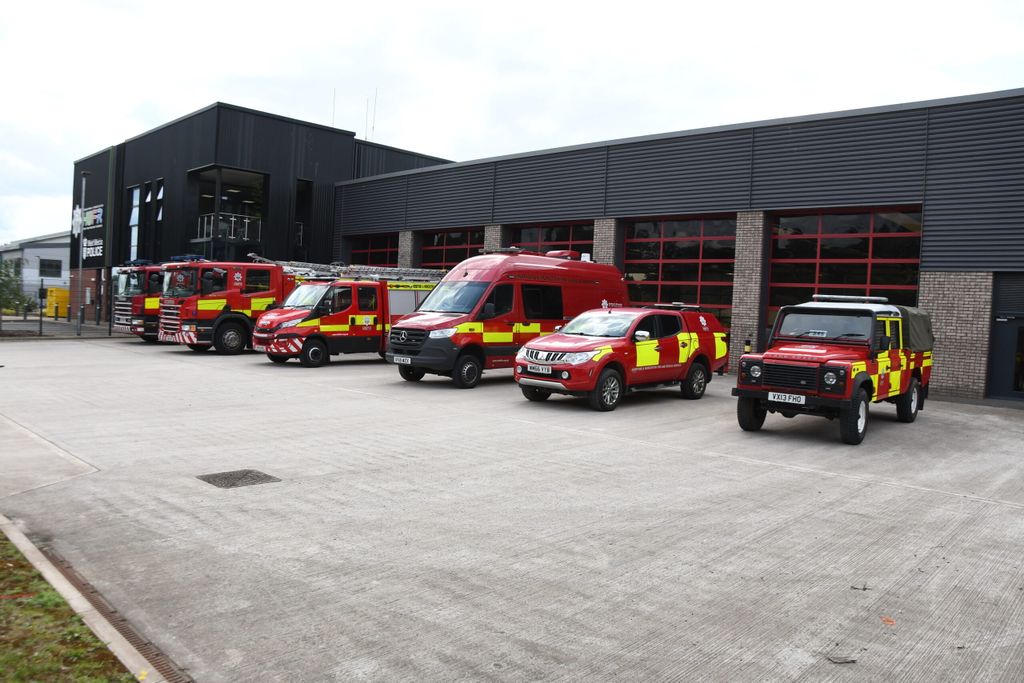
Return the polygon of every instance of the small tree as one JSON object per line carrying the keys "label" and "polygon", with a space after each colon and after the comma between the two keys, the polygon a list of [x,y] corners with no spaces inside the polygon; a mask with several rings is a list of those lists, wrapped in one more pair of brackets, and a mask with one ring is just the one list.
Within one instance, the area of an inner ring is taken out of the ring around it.
{"label": "small tree", "polygon": [[24,297],[21,276],[16,273],[14,261],[8,260],[0,260],[0,329],[2,329],[2,312],[9,308],[15,308],[24,301]]}

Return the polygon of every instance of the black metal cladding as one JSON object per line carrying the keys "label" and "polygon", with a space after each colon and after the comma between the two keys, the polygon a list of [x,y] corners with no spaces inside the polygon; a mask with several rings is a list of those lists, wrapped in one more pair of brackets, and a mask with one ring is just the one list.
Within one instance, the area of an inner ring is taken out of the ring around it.
{"label": "black metal cladding", "polygon": [[622,145],[609,147],[607,209],[599,215],[623,216],[638,215],[661,215],[729,210],[746,207],[749,199],[751,133],[748,129],[722,133]]}
{"label": "black metal cladding", "polygon": [[919,203],[922,195],[925,154],[926,111],[917,110],[835,120],[815,121],[754,129],[754,159],[751,206],[761,208],[885,205]]}
{"label": "black metal cladding", "polygon": [[1024,316],[1024,273],[997,273],[995,277],[993,311],[997,315]]}
{"label": "black metal cladding", "polygon": [[405,221],[406,195],[408,176],[398,176],[371,183],[358,184],[348,187],[343,199],[342,221],[347,225],[358,225],[360,234],[397,231],[403,229]]}
{"label": "black metal cladding", "polygon": [[542,157],[508,160],[497,164],[494,197],[494,221],[498,223],[519,223],[543,220],[555,220],[584,217],[595,217],[603,214],[605,171],[605,152],[603,148],[598,148],[550,155]]}
{"label": "black metal cladding", "polygon": [[458,227],[473,225],[482,225],[492,222],[492,190],[494,183],[494,164],[440,169],[436,173],[408,176],[408,200],[405,227],[411,229]]}
{"label": "black metal cladding", "polygon": [[422,168],[448,162],[444,160],[361,140],[355,140],[355,157],[354,178],[359,178],[393,172]]}
{"label": "black metal cladding", "polygon": [[927,189],[924,207],[924,231],[922,249],[922,270],[956,271],[1003,270],[1024,271],[1024,97],[941,108],[930,112]]}

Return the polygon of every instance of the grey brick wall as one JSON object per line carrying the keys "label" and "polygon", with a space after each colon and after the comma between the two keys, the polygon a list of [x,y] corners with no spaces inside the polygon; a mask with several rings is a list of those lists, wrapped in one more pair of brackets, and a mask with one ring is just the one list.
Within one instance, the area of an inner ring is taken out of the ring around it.
{"label": "grey brick wall", "polygon": [[921,271],[919,286],[919,306],[930,313],[936,339],[935,343],[930,390],[939,395],[953,397],[979,399],[985,396],[992,318],[993,274],[989,272],[955,272]]}
{"label": "grey brick wall", "polygon": [[491,250],[499,249],[509,245],[510,237],[510,229],[504,225],[496,224],[489,224],[484,226],[484,250]]}
{"label": "grey brick wall", "polygon": [[419,267],[422,261],[422,252],[423,234],[417,231],[406,230],[399,232],[398,238],[398,267]]}
{"label": "grey brick wall", "polygon": [[614,265],[622,270],[624,263],[624,223],[621,219],[605,217],[594,219],[594,242],[592,258],[595,262]]}
{"label": "grey brick wall", "polygon": [[762,335],[760,318],[765,264],[765,211],[739,211],[737,217],[736,252],[733,283],[732,320],[730,334],[729,369],[735,371],[743,351],[744,340],[750,339],[755,350]]}

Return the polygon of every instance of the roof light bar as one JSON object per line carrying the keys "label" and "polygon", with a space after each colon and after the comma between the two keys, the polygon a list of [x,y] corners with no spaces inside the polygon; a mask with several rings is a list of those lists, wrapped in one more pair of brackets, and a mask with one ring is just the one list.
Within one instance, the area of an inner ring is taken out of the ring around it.
{"label": "roof light bar", "polygon": [[813,301],[836,302],[866,303],[888,304],[888,297],[864,296],[834,295],[816,294],[812,296]]}

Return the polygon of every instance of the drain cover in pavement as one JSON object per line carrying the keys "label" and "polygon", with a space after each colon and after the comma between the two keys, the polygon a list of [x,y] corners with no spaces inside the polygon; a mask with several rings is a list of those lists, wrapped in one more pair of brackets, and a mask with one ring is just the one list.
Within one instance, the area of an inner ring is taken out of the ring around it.
{"label": "drain cover in pavement", "polygon": [[216,473],[198,476],[197,478],[212,485],[222,488],[233,488],[252,485],[276,482],[282,481],[280,479],[256,470],[247,469],[233,471]]}

